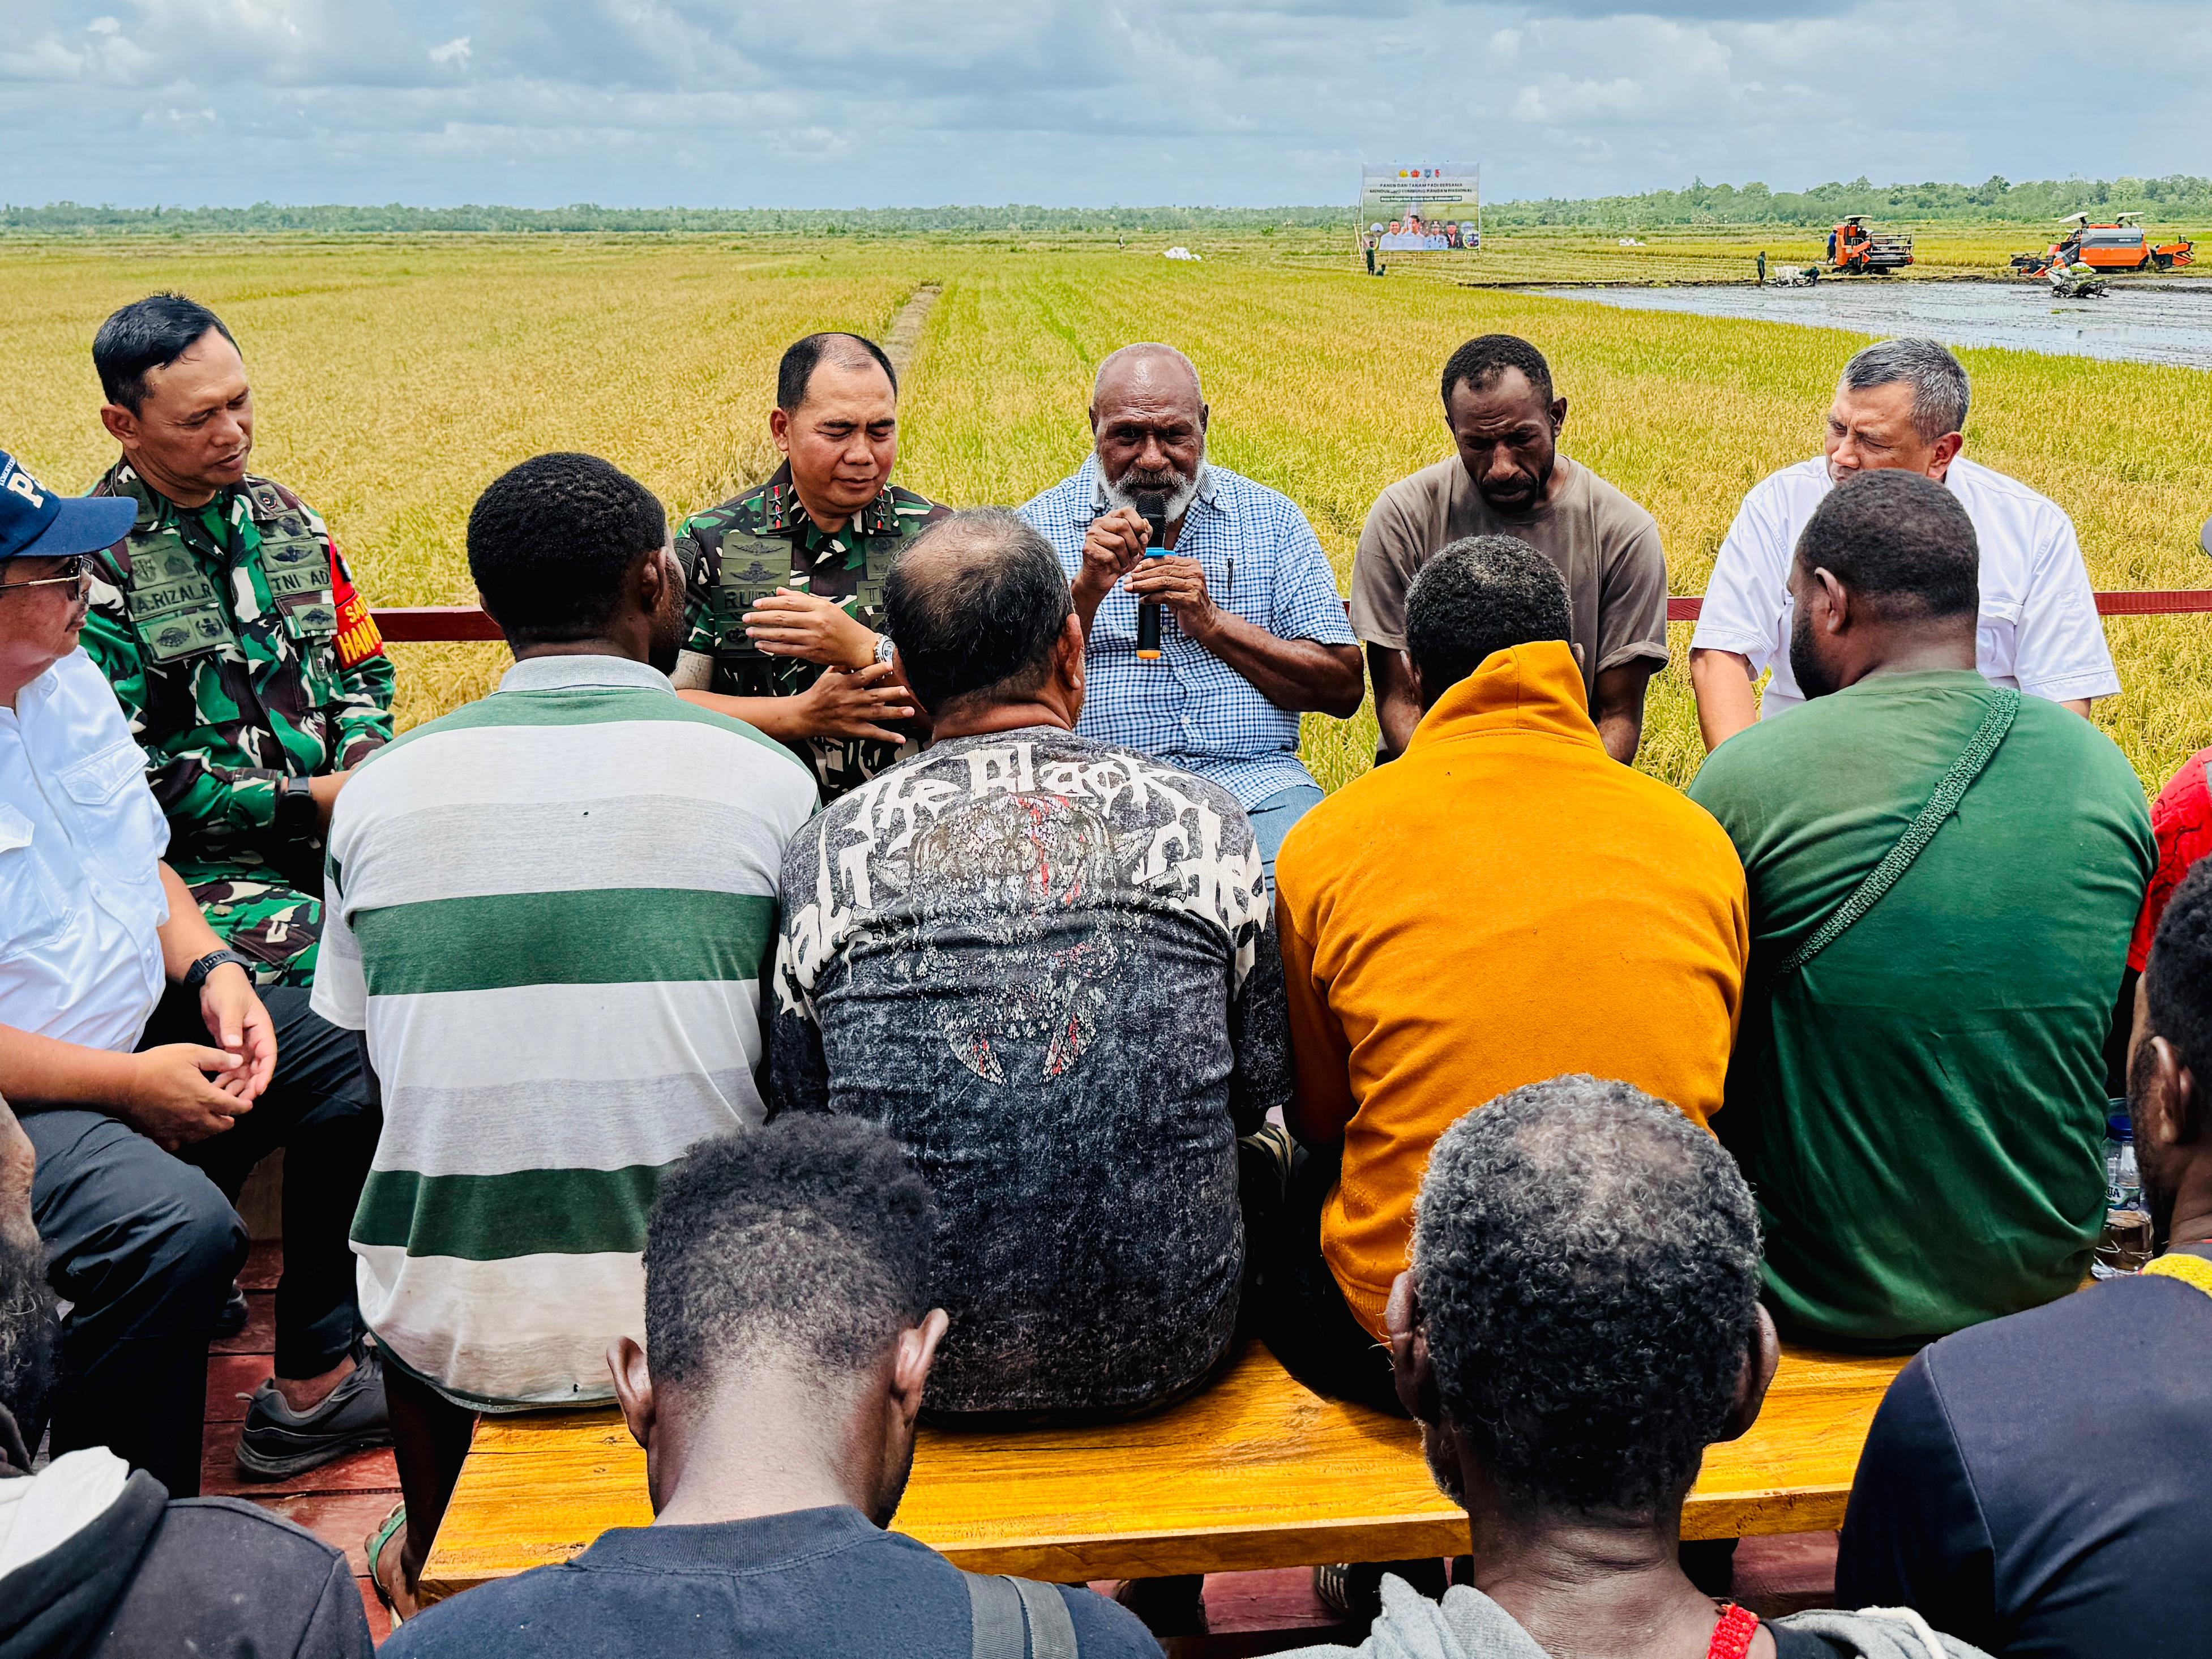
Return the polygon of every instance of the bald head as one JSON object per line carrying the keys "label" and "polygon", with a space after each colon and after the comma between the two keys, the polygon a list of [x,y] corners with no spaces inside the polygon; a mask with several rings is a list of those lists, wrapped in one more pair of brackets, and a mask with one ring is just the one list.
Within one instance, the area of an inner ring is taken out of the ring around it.
{"label": "bald head", "polygon": [[1110,398],[1118,399],[1136,392],[1148,398],[1177,397],[1185,399],[1194,410],[1203,406],[1204,400],[1198,370],[1184,352],[1160,343],[1135,343],[1116,349],[1102,360],[1094,380],[1092,406],[1094,413]]}
{"label": "bald head", "polygon": [[1095,380],[1090,414],[1097,456],[1109,501],[1118,507],[1136,507],[1140,512],[1139,495],[1164,498],[1168,521],[1178,521],[1195,495],[1204,459],[1208,411],[1195,367],[1183,353],[1163,343],[1129,344],[1109,355],[1101,363]]}
{"label": "bald head", "polygon": [[1051,676],[1073,610],[1068,581],[1051,546],[1036,529],[1011,511],[975,508],[954,514],[929,529],[895,562],[885,585],[887,624],[908,684],[926,709],[940,717],[956,704],[1020,702],[1033,697]]}

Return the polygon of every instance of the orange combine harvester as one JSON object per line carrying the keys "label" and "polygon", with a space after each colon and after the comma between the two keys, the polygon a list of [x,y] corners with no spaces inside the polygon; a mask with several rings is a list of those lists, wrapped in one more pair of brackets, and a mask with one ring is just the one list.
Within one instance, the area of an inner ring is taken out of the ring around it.
{"label": "orange combine harvester", "polygon": [[2140,223],[2141,213],[2118,213],[2110,223],[2092,223],[2087,213],[2075,213],[2060,221],[2072,227],[2063,239],[2039,254],[2015,255],[2012,266],[2027,277],[2044,274],[2055,266],[2084,265],[2099,271],[2164,270],[2193,264],[2193,243],[2185,238],[2165,243],[2153,243]]}
{"label": "orange combine harvester", "polygon": [[1914,263],[1913,240],[1910,235],[1869,231],[1862,216],[1850,216],[1835,225],[1829,238],[1828,264],[1838,273],[1883,275]]}

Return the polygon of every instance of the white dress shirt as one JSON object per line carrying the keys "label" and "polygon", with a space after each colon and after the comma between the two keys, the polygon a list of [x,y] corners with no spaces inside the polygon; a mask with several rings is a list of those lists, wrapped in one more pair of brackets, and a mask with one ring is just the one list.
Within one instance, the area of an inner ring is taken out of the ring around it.
{"label": "white dress shirt", "polygon": [[[1951,462],[1945,480],[1975,525],[1980,555],[1977,667],[1989,681],[2057,702],[2111,696],[2120,690],[2073,525],[2062,507],[2014,479],[1960,457]],[[1788,660],[1794,610],[1785,586],[1799,534],[1832,486],[1825,458],[1814,458],[1774,472],[1748,493],[1718,553],[1692,643],[1692,648],[1732,651],[1747,658],[1753,675],[1771,667],[1761,717],[1795,707],[1804,701]]]}
{"label": "white dress shirt", "polygon": [[144,760],[106,679],[80,647],[21,690],[13,712],[0,707],[0,1025],[117,1053],[134,1049],[165,985],[163,955],[157,931],[169,914],[157,864],[167,844],[168,829],[145,780]]}

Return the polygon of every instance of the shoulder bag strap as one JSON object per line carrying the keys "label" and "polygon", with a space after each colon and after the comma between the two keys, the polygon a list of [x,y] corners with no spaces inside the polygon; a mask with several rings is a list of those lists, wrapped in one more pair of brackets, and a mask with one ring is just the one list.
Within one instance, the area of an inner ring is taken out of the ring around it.
{"label": "shoulder bag strap", "polygon": [[1898,883],[1953,812],[2008,733],[2021,705],[2021,693],[2008,688],[1996,688],[1996,700],[1966,747],[1906,830],[1853,892],[1772,972],[1776,984],[1803,968],[1865,915]]}
{"label": "shoulder bag strap", "polygon": [[1048,1584],[1019,1578],[965,1573],[971,1610],[973,1659],[1079,1659],[1079,1643],[1066,1605],[1057,1589]]}
{"label": "shoulder bag strap", "polygon": [[1023,1600],[1013,1580],[1005,1577],[963,1572],[969,1591],[972,1629],[971,1659],[1027,1659],[1028,1644],[1025,1632]]}
{"label": "shoulder bag strap", "polygon": [[1065,1600],[1054,1586],[1036,1581],[1016,1578],[1012,1580],[1027,1616],[1031,1659],[1079,1659],[1078,1640]]}

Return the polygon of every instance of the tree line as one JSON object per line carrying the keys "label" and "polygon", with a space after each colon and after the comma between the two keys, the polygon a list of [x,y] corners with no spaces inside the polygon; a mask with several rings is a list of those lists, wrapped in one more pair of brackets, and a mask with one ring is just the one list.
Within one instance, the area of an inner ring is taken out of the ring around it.
{"label": "tree line", "polygon": [[[835,237],[909,234],[1090,234],[1200,231],[1271,234],[1282,229],[1340,228],[1353,211],[1347,204],[1244,208],[1171,207],[1082,209],[1021,205],[856,210],[610,208],[586,204],[547,210],[477,205],[443,207],[256,204],[244,208],[121,208],[64,202],[39,206],[0,205],[0,232],[45,234],[140,233],[176,234],[682,233]],[[2160,178],[2013,182],[1996,175],[1978,185],[1827,183],[1801,191],[1774,191],[1763,183],[1706,185],[1700,179],[1685,189],[1590,198],[1514,200],[1486,207],[1486,228],[1558,227],[1602,231],[1729,225],[1818,226],[1853,213],[1924,222],[2041,222],[2080,210],[2100,216],[2132,210],[2159,223],[2212,218],[2212,179],[2177,173]]]}

